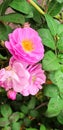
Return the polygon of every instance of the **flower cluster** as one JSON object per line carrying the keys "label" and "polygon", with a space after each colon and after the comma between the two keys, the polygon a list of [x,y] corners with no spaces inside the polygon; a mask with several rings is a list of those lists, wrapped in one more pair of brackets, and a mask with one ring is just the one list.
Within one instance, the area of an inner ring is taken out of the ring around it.
{"label": "flower cluster", "polygon": [[44,48],[40,37],[36,31],[30,27],[29,26],[25,26],[22,28],[18,28],[14,30],[10,35],[9,33],[9,41],[6,41],[5,44],[6,47],[12,55],[12,57],[11,57],[9,62],[9,66],[6,67],[1,69],[0,72],[0,86],[3,88],[7,91],[7,95],[9,99],[15,100],[16,98],[16,94],[19,93],[23,95],[23,96],[34,95],[41,89],[42,89],[42,84],[45,83],[46,77],[44,73],[44,70],[42,70],[42,67],[40,63],[38,63],[39,61],[43,59],[44,55]]}

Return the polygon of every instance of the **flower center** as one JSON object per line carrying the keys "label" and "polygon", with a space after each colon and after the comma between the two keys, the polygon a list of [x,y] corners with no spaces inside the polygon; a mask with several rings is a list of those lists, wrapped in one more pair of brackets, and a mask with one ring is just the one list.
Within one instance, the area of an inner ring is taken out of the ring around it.
{"label": "flower center", "polygon": [[11,66],[7,66],[6,68],[5,66],[5,70],[11,71],[9,70],[11,70]]}
{"label": "flower center", "polygon": [[36,80],[36,76],[33,76],[32,79],[33,82],[37,81]]}
{"label": "flower center", "polygon": [[31,40],[23,40],[22,42],[22,46],[25,51],[31,51],[35,48],[33,48],[33,44]]}

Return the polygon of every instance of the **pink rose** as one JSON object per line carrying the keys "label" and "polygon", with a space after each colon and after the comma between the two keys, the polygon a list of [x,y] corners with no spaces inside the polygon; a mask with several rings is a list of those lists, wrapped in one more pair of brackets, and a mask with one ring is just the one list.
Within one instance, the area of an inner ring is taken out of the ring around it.
{"label": "pink rose", "polygon": [[0,86],[4,88],[5,88],[6,92],[7,91],[10,89],[12,89],[16,92],[20,92],[24,89],[29,85],[29,80],[30,74],[29,73],[20,62],[16,61],[14,62],[13,62],[12,66],[9,66],[0,70]]}
{"label": "pink rose", "polygon": [[33,66],[29,66],[28,70],[30,74],[29,84],[27,88],[25,90],[24,88],[22,92],[21,93],[22,95],[27,96],[30,94],[33,95],[37,94],[37,93],[41,88],[42,90],[42,84],[44,84],[46,80],[46,77],[44,73],[44,70],[42,70],[41,65],[42,64],[37,64]]}
{"label": "pink rose", "polygon": [[10,59],[9,66],[0,70],[0,86],[4,88],[7,92],[8,99],[9,98],[13,100],[17,99],[16,98],[16,94],[19,93],[23,95],[23,96],[27,96],[31,94],[31,95],[35,95],[41,88],[42,90],[42,84],[44,84],[46,80],[46,77],[44,73],[44,70],[42,70],[41,64],[37,63],[39,64],[31,65],[28,66],[25,62],[22,62],[22,63],[17,60],[13,59],[15,58],[13,57]]}
{"label": "pink rose", "polygon": [[15,29],[12,33],[9,34],[9,41],[6,41],[5,44],[6,47],[14,57],[14,58],[19,60],[22,61],[23,61],[29,64],[33,64],[39,62],[44,56],[44,49],[41,38],[40,37],[37,32],[38,31],[36,31],[30,27],[26,27],[26,26],[23,28],[19,28]]}

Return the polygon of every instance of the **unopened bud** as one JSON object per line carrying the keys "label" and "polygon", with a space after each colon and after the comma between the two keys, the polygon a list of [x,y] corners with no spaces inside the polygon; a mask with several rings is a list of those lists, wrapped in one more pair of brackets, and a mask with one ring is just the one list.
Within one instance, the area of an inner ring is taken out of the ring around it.
{"label": "unopened bud", "polygon": [[17,93],[15,91],[11,90],[10,89],[7,93],[7,97],[12,100],[16,100],[16,95]]}

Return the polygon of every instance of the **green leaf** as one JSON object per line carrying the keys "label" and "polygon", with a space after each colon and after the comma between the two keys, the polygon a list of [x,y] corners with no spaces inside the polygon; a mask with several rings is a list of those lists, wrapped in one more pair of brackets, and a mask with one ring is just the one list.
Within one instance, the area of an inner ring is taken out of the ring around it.
{"label": "green leaf", "polygon": [[59,39],[57,43],[57,46],[60,51],[63,51],[63,32],[59,35]]}
{"label": "green leaf", "polygon": [[0,126],[2,127],[6,126],[10,124],[9,120],[6,118],[1,117],[3,118],[1,118],[0,116]]}
{"label": "green leaf", "polygon": [[63,33],[63,24],[59,24],[57,29],[57,33],[58,35],[62,33]]}
{"label": "green leaf", "polygon": [[14,112],[9,118],[10,122],[14,122],[18,121],[20,117],[19,112]]}
{"label": "green leaf", "polygon": [[52,49],[55,49],[55,42],[53,38],[49,29],[47,29],[41,28],[43,29],[39,29],[38,32],[40,36],[42,39],[44,45]]}
{"label": "green leaf", "polygon": [[58,87],[61,94],[63,94],[63,72],[61,70],[57,70],[59,71],[56,71],[55,76],[55,80]]}
{"label": "green leaf", "polygon": [[3,5],[3,1],[0,5],[0,16],[2,11]]}
{"label": "green leaf", "polygon": [[16,101],[21,101],[22,99],[22,95],[21,94],[17,94]]}
{"label": "green leaf", "polygon": [[54,97],[58,95],[59,95],[59,91],[56,85],[52,84],[50,85],[46,85],[43,90],[44,90],[44,95],[50,97]]}
{"label": "green leaf", "polygon": [[20,119],[23,119],[25,116],[25,114],[21,112],[20,113]]}
{"label": "green leaf", "polygon": [[[58,14],[62,8],[63,4],[62,6],[61,2],[57,2],[56,0],[52,0],[49,5],[48,8],[48,9],[47,13],[51,15],[52,16],[54,16]],[[57,0],[60,1],[62,0]]]}
{"label": "green leaf", "polygon": [[58,1],[56,2],[63,3],[63,0],[55,0]]}
{"label": "green leaf", "polygon": [[33,12],[29,12],[29,14],[24,17],[26,18],[33,18]]}
{"label": "green leaf", "polygon": [[43,23],[42,22],[41,15],[34,7],[32,7],[33,15],[33,20],[37,22],[39,24]]}
{"label": "green leaf", "polygon": [[29,112],[29,108],[25,105],[22,105],[20,109],[24,114],[27,114]]}
{"label": "green leaf", "polygon": [[59,63],[63,64],[63,54],[59,53],[61,54],[58,54],[58,57]]}
{"label": "green leaf", "polygon": [[15,122],[14,123],[13,122],[11,126],[12,130],[20,130],[20,122]]}
{"label": "green leaf", "polygon": [[44,58],[42,61],[43,66],[44,70],[48,71],[52,71],[56,70],[60,68],[60,66],[58,62],[58,60],[56,56],[52,51],[49,51],[45,53]]}
{"label": "green leaf", "polygon": [[0,59],[2,60],[6,60],[8,58],[6,57],[5,57],[0,54]]}
{"label": "green leaf", "polygon": [[60,123],[63,125],[63,111],[61,111],[61,112],[57,117],[57,119],[59,122]]}
{"label": "green leaf", "polygon": [[30,109],[34,109],[34,108],[36,104],[36,98],[34,97],[32,97],[28,104],[28,108]]}
{"label": "green leaf", "polygon": [[11,130],[11,127],[7,126],[3,128],[1,129],[3,130]]}
{"label": "green leaf", "polygon": [[11,0],[6,0],[1,4],[0,9],[0,15],[4,15],[6,10],[11,2],[13,1]]}
{"label": "green leaf", "polygon": [[25,119],[24,117],[24,122],[25,126],[29,127],[31,122],[31,120],[30,119],[26,117]]}
{"label": "green leaf", "polygon": [[8,117],[12,114],[12,110],[10,106],[6,104],[2,105],[1,106],[1,113],[4,117]]}
{"label": "green leaf", "polygon": [[46,112],[46,116],[48,117],[52,117],[56,116],[60,113],[63,108],[63,100],[58,96],[54,96],[56,97],[52,97],[49,102],[47,111]]}
{"label": "green leaf", "polygon": [[46,130],[46,128],[43,124],[40,126],[40,130]]}
{"label": "green leaf", "polygon": [[30,116],[35,117],[39,116],[38,115],[38,111],[36,110],[31,110],[30,112]]}
{"label": "green leaf", "polygon": [[13,30],[8,26],[6,26],[2,23],[0,23],[0,40],[7,40],[8,36],[8,34]]}
{"label": "green leaf", "polygon": [[62,68],[56,71],[49,74],[49,77],[52,82],[56,85],[59,91],[59,93],[62,99],[63,99],[63,65]]}
{"label": "green leaf", "polygon": [[35,128],[26,128],[26,130],[38,130]]}
{"label": "green leaf", "polygon": [[57,34],[57,30],[59,23],[53,19],[50,15],[46,14],[45,15],[45,19],[46,17],[47,24],[50,30],[52,35],[55,36]]}
{"label": "green leaf", "polygon": [[0,16],[0,20],[4,22],[10,22],[17,23],[24,24],[25,20],[24,16],[22,14],[16,13],[12,13],[14,14],[11,14]]}
{"label": "green leaf", "polygon": [[49,78],[52,82],[53,84],[58,85],[56,84],[55,75],[56,71],[51,72],[49,74]]}
{"label": "green leaf", "polygon": [[10,7],[12,7],[12,8],[25,14],[29,14],[29,12],[32,12],[31,7],[31,5],[25,0],[20,0],[16,1],[18,0],[13,0],[11,4],[10,3]]}

